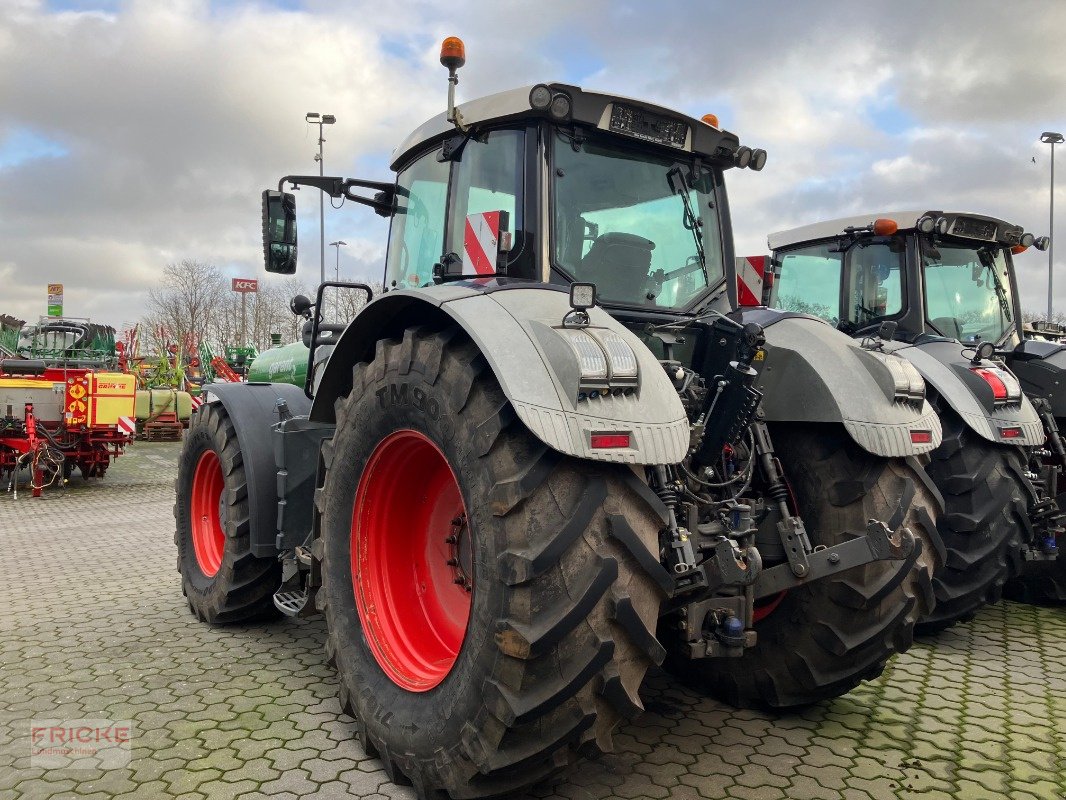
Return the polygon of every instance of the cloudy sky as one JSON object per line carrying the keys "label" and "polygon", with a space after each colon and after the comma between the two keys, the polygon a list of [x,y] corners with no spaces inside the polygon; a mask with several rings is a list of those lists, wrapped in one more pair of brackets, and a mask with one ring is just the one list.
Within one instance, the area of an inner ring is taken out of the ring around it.
{"label": "cloudy sky", "polygon": [[[315,172],[316,130],[303,121],[307,110],[336,114],[325,145],[327,173],[388,180],[388,154],[410,129],[444,108],[447,75],[437,61],[439,41],[449,34],[465,38],[468,60],[460,75],[459,100],[534,82],[558,80],[640,97],[693,114],[718,113],[723,125],[771,154],[764,172],[733,171],[729,184],[738,254],[765,252],[765,233],[827,217],[896,208],[931,207],[984,211],[1022,225],[1037,234],[1048,233],[1049,147],[1038,142],[1041,130],[1066,130],[1066,3],[1061,0],[899,0],[889,3],[819,0],[768,2],[629,2],[589,0],[393,2],[185,0],[0,0],[0,311],[32,319],[45,312],[46,282],[66,284],[66,313],[120,326],[141,316],[145,293],[165,264],[186,258],[214,262],[233,276],[262,276],[258,195],[282,174]],[[351,205],[327,212],[326,240],[344,239],[340,270],[349,275],[379,276],[387,224],[367,209]],[[1018,258],[1025,308],[1046,306],[1047,255],[1032,251]],[[307,191],[301,195],[302,275],[317,277],[317,203]],[[1066,271],[1056,281],[1056,308],[1066,310]],[[1066,189],[1066,152],[1060,152],[1060,185]],[[1060,240],[1066,243],[1066,218],[1058,217]],[[1061,245],[1057,269],[1066,264],[1066,245]],[[1066,213],[1066,191],[1058,191],[1059,208]]]}

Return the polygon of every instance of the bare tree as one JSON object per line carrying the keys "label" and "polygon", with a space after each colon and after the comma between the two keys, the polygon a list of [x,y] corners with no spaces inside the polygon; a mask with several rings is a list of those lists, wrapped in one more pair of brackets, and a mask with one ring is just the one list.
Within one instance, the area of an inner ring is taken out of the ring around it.
{"label": "bare tree", "polygon": [[160,327],[164,329],[168,339],[177,342],[182,342],[189,338],[199,341],[209,341],[221,300],[228,292],[227,280],[213,264],[184,258],[181,262],[164,265],[161,284],[150,289],[148,295],[148,315],[145,321],[153,331]]}

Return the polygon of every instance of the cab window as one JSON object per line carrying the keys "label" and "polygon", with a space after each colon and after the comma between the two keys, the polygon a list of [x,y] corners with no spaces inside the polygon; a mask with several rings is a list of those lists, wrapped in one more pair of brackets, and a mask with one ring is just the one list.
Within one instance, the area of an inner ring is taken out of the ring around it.
{"label": "cab window", "polygon": [[423,156],[400,173],[397,180],[396,207],[390,232],[386,271],[386,286],[390,288],[410,288],[432,284],[433,265],[439,262],[444,252],[444,241],[449,164],[438,162],[435,150]]}
{"label": "cab window", "polygon": [[845,310],[847,321],[860,329],[883,319],[898,315],[902,310],[902,275],[903,251],[900,246],[883,242],[868,244],[860,242],[848,249],[848,291]]}
{"label": "cab window", "polygon": [[800,248],[785,252],[778,257],[777,274],[772,291],[771,305],[782,310],[808,314],[819,317],[835,325],[839,320],[839,299],[842,270],[842,253],[831,251],[832,243],[828,243]]}
{"label": "cab window", "polygon": [[[461,160],[454,165],[452,195],[453,201],[448,250],[469,260],[476,245],[467,239],[467,221],[475,229],[476,216],[488,212],[506,212],[508,220],[507,230],[513,233],[522,229],[521,206],[517,199],[521,197],[523,185],[522,160],[523,132],[514,130],[496,130],[479,139],[470,140],[462,150]],[[518,258],[517,245],[507,256],[509,262]],[[522,237],[514,236],[516,246]]]}

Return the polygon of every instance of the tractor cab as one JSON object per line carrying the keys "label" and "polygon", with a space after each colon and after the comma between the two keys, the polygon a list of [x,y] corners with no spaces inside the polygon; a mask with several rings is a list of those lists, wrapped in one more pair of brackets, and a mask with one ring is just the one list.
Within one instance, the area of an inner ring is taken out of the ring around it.
{"label": "tractor cab", "polygon": [[894,337],[908,343],[944,339],[966,343],[991,342],[998,348],[1016,346],[1023,338],[1011,255],[1034,245],[1044,250],[1049,242],[992,217],[934,211],[916,211],[833,220],[770,235],[774,279],[768,293],[768,304],[784,310],[813,314],[854,335],[873,334],[885,322],[895,322]]}
{"label": "tractor cab", "polygon": [[[528,282],[566,287],[573,282],[595,283],[599,304],[643,314],[687,314],[701,306],[710,292],[721,288],[732,246],[723,171],[734,166],[762,169],[767,153],[744,146],[711,116],[698,120],[646,103],[556,83],[514,89],[454,107],[423,124],[393,154],[396,184],[290,175],[278,184],[307,185],[369,205],[391,220],[384,280],[385,292],[448,284],[476,291],[496,290]],[[291,271],[296,261],[276,256],[295,252],[295,197],[283,192],[264,192],[264,246],[268,271]],[[378,190],[372,198],[354,193],[360,187]]]}

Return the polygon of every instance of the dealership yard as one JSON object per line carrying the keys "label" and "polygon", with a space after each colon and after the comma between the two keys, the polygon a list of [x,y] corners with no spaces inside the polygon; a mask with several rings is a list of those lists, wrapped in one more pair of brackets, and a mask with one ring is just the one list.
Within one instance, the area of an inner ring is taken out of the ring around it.
{"label": "dealership yard", "polygon": [[[0,798],[113,797],[148,798],[414,798],[412,790],[389,782],[378,761],[365,755],[336,699],[335,680],[323,654],[324,623],[316,619],[217,629],[195,622],[182,597],[173,542],[173,476],[179,445],[137,443],[101,481],[48,491],[43,499],[0,494],[0,611]],[[645,714],[620,729],[615,755],[578,766],[530,795],[541,798],[820,798],[1003,797],[1045,799],[1066,797],[1066,611],[1004,603],[896,659],[881,679],[831,703],[786,718],[735,710],[693,693],[662,673],[651,674],[644,687]],[[106,769],[47,769],[30,763],[30,726],[39,719],[132,721],[129,766]]]}

